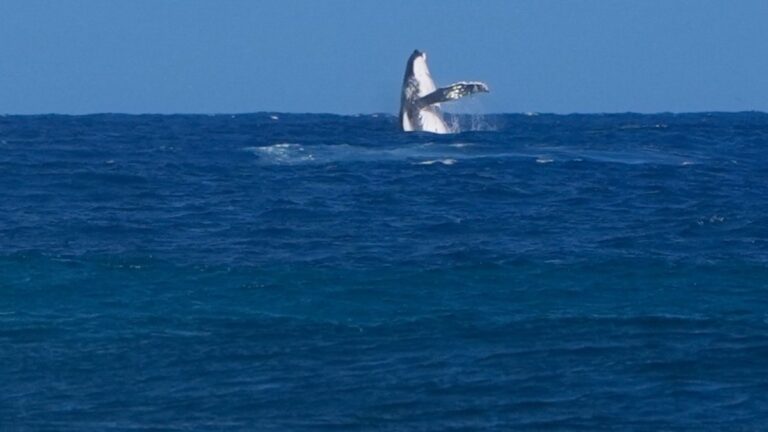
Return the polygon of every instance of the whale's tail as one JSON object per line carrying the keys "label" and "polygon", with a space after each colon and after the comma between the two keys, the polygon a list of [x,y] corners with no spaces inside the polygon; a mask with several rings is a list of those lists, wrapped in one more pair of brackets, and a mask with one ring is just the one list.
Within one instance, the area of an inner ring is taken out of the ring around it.
{"label": "whale's tail", "polygon": [[461,81],[450,85],[446,87],[439,88],[432,92],[418,99],[416,103],[420,108],[439,103],[456,100],[475,93],[485,93],[489,92],[489,88],[485,83],[476,81],[468,82]]}

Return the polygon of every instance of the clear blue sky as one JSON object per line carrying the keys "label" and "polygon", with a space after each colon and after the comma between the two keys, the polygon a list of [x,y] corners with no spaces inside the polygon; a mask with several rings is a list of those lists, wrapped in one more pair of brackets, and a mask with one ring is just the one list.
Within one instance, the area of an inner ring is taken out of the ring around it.
{"label": "clear blue sky", "polygon": [[261,0],[47,0],[1,0],[0,5],[0,113],[91,113],[95,112],[218,113],[267,111],[355,113],[396,112],[405,60],[414,48],[427,51],[433,75],[439,85],[462,79],[485,80],[493,93],[477,97],[486,112],[653,112],[768,110],[768,0],[489,0],[485,1]]}

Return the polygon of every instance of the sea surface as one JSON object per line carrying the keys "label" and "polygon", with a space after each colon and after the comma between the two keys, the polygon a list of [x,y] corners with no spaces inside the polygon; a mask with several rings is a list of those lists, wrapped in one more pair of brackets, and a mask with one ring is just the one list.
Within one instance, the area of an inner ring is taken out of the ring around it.
{"label": "sea surface", "polygon": [[400,133],[393,115],[337,116],[262,113],[241,115],[176,115],[0,116],[0,431],[472,431],[476,430],[761,431],[768,425],[768,113],[462,116],[453,118],[464,132],[446,136]]}

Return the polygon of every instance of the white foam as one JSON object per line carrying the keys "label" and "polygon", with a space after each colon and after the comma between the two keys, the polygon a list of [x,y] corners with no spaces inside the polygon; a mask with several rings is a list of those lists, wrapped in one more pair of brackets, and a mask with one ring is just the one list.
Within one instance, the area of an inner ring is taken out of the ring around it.
{"label": "white foam", "polygon": [[431,165],[439,163],[440,164],[447,165],[451,165],[455,164],[458,160],[447,158],[443,159],[429,160],[416,163],[418,165]]}
{"label": "white foam", "polygon": [[273,120],[279,120],[279,117],[275,115],[270,115],[270,119]]}
{"label": "white foam", "polygon": [[539,163],[547,163],[543,156],[524,152],[512,152],[502,149],[487,148],[471,142],[455,143],[423,143],[415,145],[383,146],[368,147],[345,144],[311,145],[305,145],[297,143],[282,142],[270,145],[245,147],[241,150],[257,155],[257,163],[281,165],[324,164],[344,162],[379,162],[386,161],[395,162],[399,161],[404,163],[416,165],[453,165],[462,160],[468,160],[480,158],[522,158],[527,160],[539,157]]}
{"label": "white foam", "polygon": [[292,143],[278,143],[270,146],[254,147],[248,147],[243,150],[252,152],[267,159],[272,162],[280,164],[289,164],[313,161],[315,156],[304,149],[303,145]]}

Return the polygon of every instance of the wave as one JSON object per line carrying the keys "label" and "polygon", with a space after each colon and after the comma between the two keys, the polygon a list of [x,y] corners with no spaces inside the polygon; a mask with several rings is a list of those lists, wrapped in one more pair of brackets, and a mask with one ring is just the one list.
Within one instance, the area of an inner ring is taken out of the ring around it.
{"label": "wave", "polygon": [[644,165],[691,166],[701,162],[695,158],[663,153],[658,151],[646,150],[611,151],[581,150],[562,147],[534,147],[486,144],[479,142],[463,142],[449,143],[429,142],[423,143],[371,147],[346,144],[306,145],[298,143],[279,143],[263,146],[249,146],[241,149],[257,156],[259,163],[267,165],[295,165],[355,162],[406,162],[417,165],[455,165],[459,160],[476,159],[517,159],[543,164],[571,162],[585,162],[636,165]]}
{"label": "wave", "polygon": [[287,165],[320,164],[347,162],[371,162],[404,161],[422,165],[429,165],[437,163],[444,165],[453,165],[459,158],[478,157],[468,152],[465,147],[458,147],[451,145],[429,143],[411,146],[368,147],[354,146],[346,144],[328,145],[317,145],[307,146],[295,143],[278,143],[267,146],[246,147],[242,149],[256,155],[260,163],[271,165]]}

